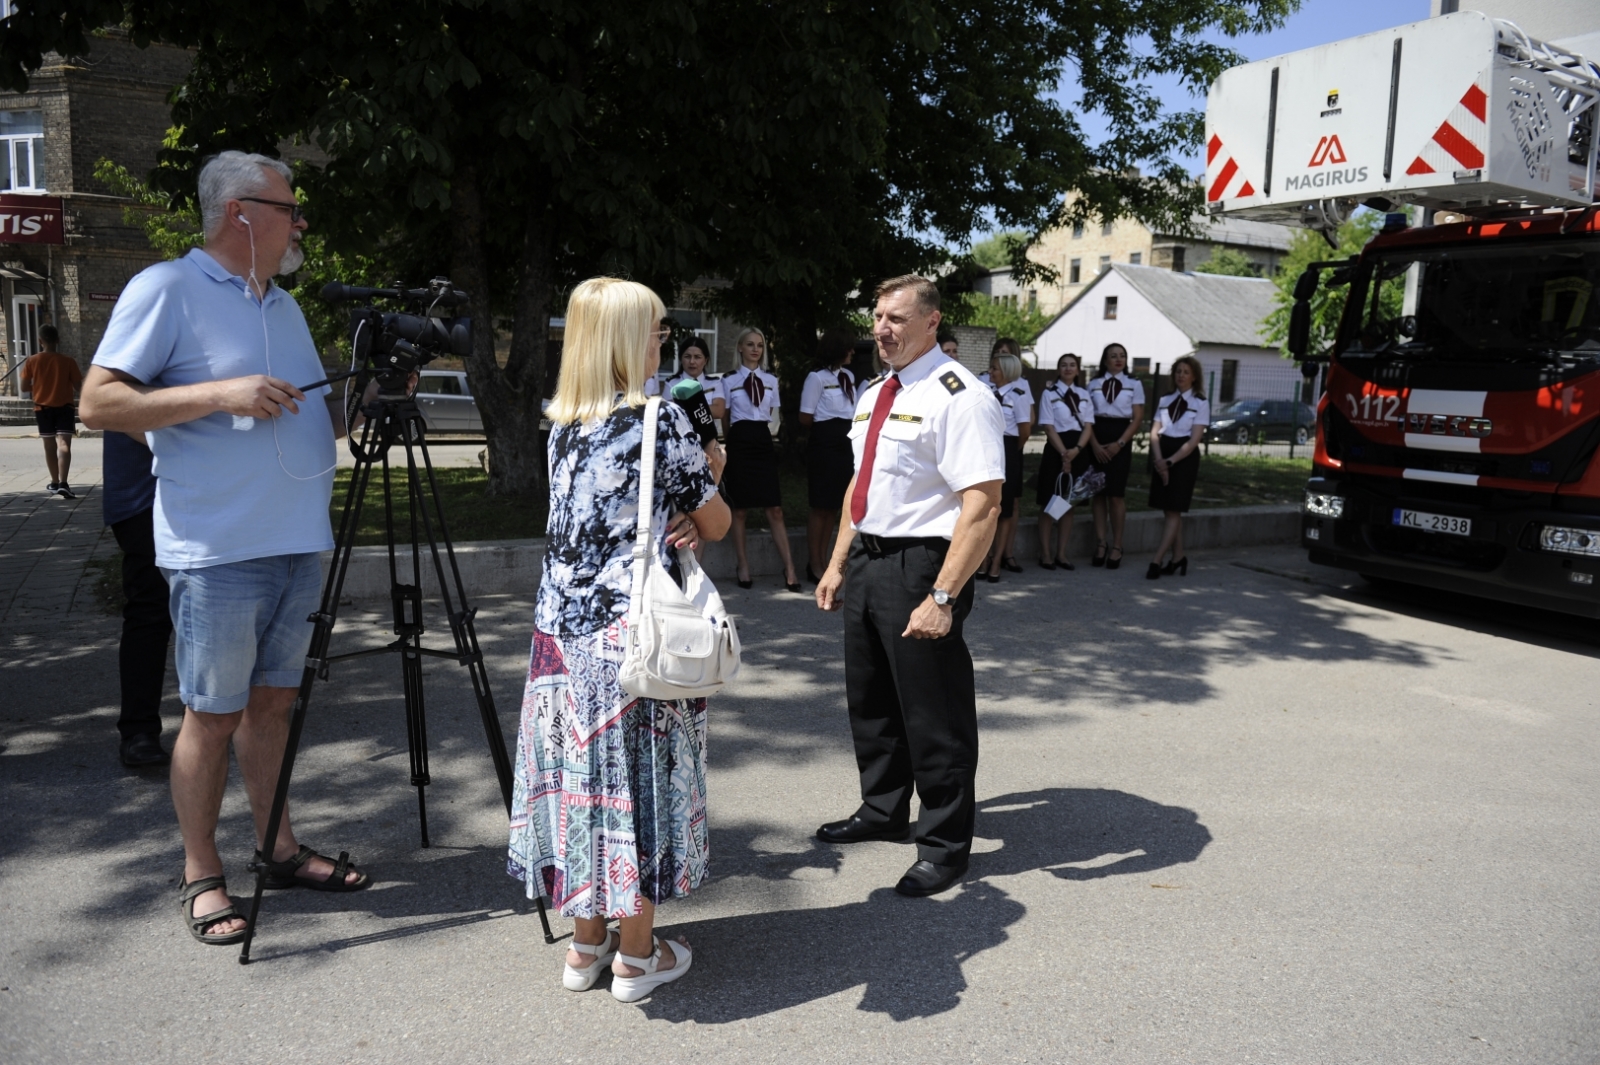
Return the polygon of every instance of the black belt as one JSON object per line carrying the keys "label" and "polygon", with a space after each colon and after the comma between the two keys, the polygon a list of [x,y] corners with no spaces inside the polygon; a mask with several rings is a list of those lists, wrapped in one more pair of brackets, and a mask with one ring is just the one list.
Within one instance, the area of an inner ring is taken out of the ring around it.
{"label": "black belt", "polygon": [[870,534],[858,533],[859,540],[870,557],[882,557],[916,547],[926,547],[938,549],[948,549],[951,540],[940,537],[880,537]]}

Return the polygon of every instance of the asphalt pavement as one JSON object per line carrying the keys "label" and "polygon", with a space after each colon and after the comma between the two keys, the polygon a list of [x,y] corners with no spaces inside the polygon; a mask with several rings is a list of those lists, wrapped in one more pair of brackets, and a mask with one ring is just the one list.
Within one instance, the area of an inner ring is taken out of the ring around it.
{"label": "asphalt pavement", "polygon": [[[849,814],[858,799],[840,676],[840,622],[776,585],[724,592],[740,620],[746,670],[710,712],[712,879],[693,897],[661,907],[662,928],[696,945],[692,974],[634,1006],[560,988],[561,947],[545,945],[521,885],[504,875],[505,816],[465,673],[442,659],[426,666],[432,848],[419,848],[395,661],[383,656],[341,665],[316,690],[293,792],[300,836],[325,851],[351,850],[378,882],[363,894],[269,893],[251,966],[189,939],[174,902],[182,855],[163,776],[123,771],[115,757],[117,619],[79,609],[58,624],[0,623],[0,1060],[10,1063],[301,1060],[324,1062],[1329,1062],[1593,1062],[1600,1059],[1600,877],[1595,624],[1432,593],[1377,593],[1282,548],[1195,557],[1188,577],[1145,582],[1141,557],[1117,571],[1030,572],[981,587],[968,633],[977,662],[982,743],[976,854],[962,887],[932,900],[901,899],[889,888],[915,854],[905,845],[824,846],[810,836],[820,822]],[[513,740],[532,619],[529,601],[482,594],[478,619],[502,730]],[[219,831],[234,894],[248,893],[249,820],[235,773]],[[335,636],[345,649],[384,641],[384,617],[355,603]]]}

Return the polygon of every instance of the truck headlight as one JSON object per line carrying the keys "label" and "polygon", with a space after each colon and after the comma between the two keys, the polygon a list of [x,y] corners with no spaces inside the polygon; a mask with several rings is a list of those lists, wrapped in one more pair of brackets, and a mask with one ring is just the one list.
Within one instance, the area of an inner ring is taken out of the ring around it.
{"label": "truck headlight", "polygon": [[1593,557],[1600,557],[1600,533],[1594,530],[1556,526],[1543,526],[1540,535],[1540,546],[1543,550],[1574,555]]}
{"label": "truck headlight", "polygon": [[1309,514],[1332,519],[1338,519],[1342,517],[1345,507],[1345,498],[1341,496],[1332,494],[1307,490],[1305,494],[1304,509]]}

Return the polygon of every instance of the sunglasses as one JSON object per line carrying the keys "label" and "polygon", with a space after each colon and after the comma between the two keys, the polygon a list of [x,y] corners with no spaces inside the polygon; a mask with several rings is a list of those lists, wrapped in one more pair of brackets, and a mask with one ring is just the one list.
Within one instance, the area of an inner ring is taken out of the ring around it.
{"label": "sunglasses", "polygon": [[297,224],[306,217],[302,207],[299,203],[285,202],[247,196],[237,198],[242,201],[253,202],[276,207],[290,211],[291,224]]}

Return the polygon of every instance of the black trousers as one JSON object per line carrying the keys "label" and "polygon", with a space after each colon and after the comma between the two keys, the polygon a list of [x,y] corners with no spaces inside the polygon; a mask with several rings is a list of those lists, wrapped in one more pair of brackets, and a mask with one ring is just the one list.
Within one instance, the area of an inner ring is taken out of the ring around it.
{"label": "black trousers", "polygon": [[961,632],[974,600],[974,583],[969,580],[954,599],[951,632],[937,640],[902,638],[912,612],[930,594],[949,547],[914,546],[876,558],[869,555],[858,539],[849,557],[843,602],[847,701],[864,802],[858,814],[871,823],[906,821],[914,788],[921,805],[916,832],[919,859],[942,865],[966,865],[971,850],[975,804],[974,793],[978,743],[973,665]]}
{"label": "black trousers", "polygon": [[169,589],[165,578],[156,564],[153,534],[153,510],[147,510],[111,525],[123,553],[122,578],[126,601],[119,659],[121,706],[118,728],[123,740],[139,734],[159,735],[162,729],[160,706],[172,626],[169,609]]}

